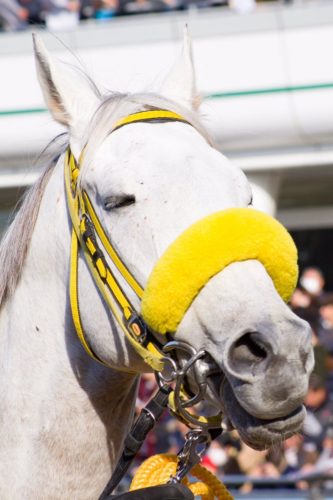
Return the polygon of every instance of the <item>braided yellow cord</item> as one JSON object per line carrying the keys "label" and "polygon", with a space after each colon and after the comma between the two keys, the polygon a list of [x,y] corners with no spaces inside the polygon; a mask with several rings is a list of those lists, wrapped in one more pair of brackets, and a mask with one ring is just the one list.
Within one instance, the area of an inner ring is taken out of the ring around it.
{"label": "braided yellow cord", "polygon": [[187,485],[192,492],[195,496],[199,496],[204,500],[214,500],[215,496],[214,494],[209,487],[204,483],[200,482],[196,482],[189,485]]}
{"label": "braided yellow cord", "polygon": [[191,474],[197,478],[203,483],[207,485],[214,495],[212,498],[216,497],[219,500],[233,500],[233,498],[224,485],[213,473],[200,464],[196,464],[191,471]]}
{"label": "braided yellow cord", "polygon": [[[151,457],[142,463],[135,474],[130,487],[130,491],[148,487],[167,483],[171,476],[176,473],[177,465],[177,455],[159,454]],[[192,492],[196,496],[201,496],[202,500],[233,500],[233,498],[222,483],[208,470],[198,463],[191,471],[191,475],[197,477],[201,482],[190,483],[186,477],[183,482]]]}

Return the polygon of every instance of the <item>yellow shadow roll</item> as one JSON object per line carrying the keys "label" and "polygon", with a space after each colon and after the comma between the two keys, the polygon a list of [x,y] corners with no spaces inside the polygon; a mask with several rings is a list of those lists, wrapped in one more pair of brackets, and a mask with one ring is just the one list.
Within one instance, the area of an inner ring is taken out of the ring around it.
{"label": "yellow shadow roll", "polygon": [[142,316],[152,330],[163,334],[175,332],[186,311],[200,291],[210,279],[231,263],[253,259],[260,261],[265,267],[282,299],[288,302],[293,292],[298,278],[297,250],[291,237],[285,228],[273,217],[251,208],[233,208],[214,213],[195,223],[182,233],[167,249],[156,264],[148,280],[142,300]]}

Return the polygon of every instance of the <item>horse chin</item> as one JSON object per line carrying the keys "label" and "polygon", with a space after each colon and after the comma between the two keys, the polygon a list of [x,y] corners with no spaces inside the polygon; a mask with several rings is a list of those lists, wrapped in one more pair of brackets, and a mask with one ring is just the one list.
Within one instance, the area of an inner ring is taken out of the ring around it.
{"label": "horse chin", "polygon": [[279,418],[268,420],[255,417],[245,410],[235,396],[230,383],[225,379],[221,385],[220,396],[223,402],[223,409],[229,429],[233,428],[237,430],[242,440],[253,449],[261,450],[269,448],[274,444],[279,443],[300,431],[306,414],[305,408],[302,404],[292,412],[285,416]]}
{"label": "horse chin", "polygon": [[[306,413],[305,407],[300,405],[292,411],[280,417],[271,419],[259,418],[253,415],[242,405],[242,401],[236,397],[231,384],[228,379],[225,373],[210,359],[209,365],[210,369],[206,379],[207,383],[205,396],[205,400],[209,407],[217,409],[222,412],[223,416],[222,427],[226,430],[237,430],[242,440],[253,449],[260,450],[268,449],[275,444],[280,443],[301,430]],[[189,389],[195,393],[194,377],[190,373],[187,379]],[[204,361],[200,359],[197,363],[202,365],[200,371],[204,371]],[[264,406],[262,409],[262,416],[266,415]],[[249,406],[249,402],[247,402],[247,409]]]}

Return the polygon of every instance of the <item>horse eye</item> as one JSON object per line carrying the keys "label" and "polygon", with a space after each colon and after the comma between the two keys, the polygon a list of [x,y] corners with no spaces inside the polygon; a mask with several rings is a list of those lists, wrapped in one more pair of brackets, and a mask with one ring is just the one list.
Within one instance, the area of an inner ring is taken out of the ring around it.
{"label": "horse eye", "polygon": [[115,195],[107,198],[104,202],[104,207],[106,210],[110,210],[118,208],[120,208],[134,204],[136,200],[134,195]]}

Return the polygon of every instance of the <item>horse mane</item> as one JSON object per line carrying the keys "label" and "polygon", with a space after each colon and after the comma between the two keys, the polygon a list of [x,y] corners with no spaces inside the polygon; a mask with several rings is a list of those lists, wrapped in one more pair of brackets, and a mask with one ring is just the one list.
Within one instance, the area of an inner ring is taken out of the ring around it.
{"label": "horse mane", "polygon": [[[23,195],[18,212],[4,235],[0,244],[0,308],[13,293],[19,281],[28,251],[38,214],[41,201],[47,184],[60,156],[65,150],[68,145],[68,134],[61,134],[63,139],[56,153],[48,154],[48,161],[36,183]],[[130,94],[110,93],[105,96],[87,128],[87,133],[85,139],[86,144],[84,165],[89,164],[89,155],[91,161],[93,153],[112,131],[112,124],[123,116],[143,110],[162,109],[169,109],[183,116],[207,141],[211,146],[212,144],[207,132],[200,122],[197,113],[191,111],[178,104],[159,95],[151,93]],[[51,142],[40,156],[45,160],[45,152],[60,138],[58,137]],[[80,177],[84,176],[85,169],[83,167]]]}
{"label": "horse mane", "polygon": [[40,204],[47,184],[59,157],[64,149],[64,144],[58,145],[58,151],[50,151],[51,147],[62,137],[68,134],[63,134],[52,141],[39,156],[35,163],[38,164],[42,156],[45,164],[41,174],[35,184],[25,192],[18,204],[20,207],[10,225],[4,234],[0,246],[0,308],[11,295],[14,291],[21,275],[24,264],[39,211]]}

